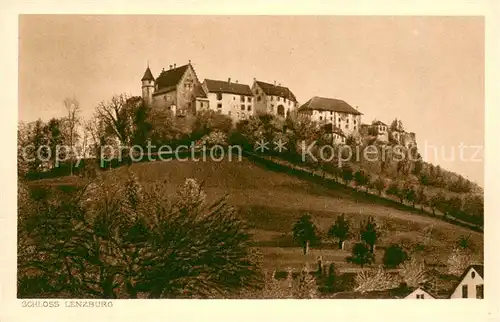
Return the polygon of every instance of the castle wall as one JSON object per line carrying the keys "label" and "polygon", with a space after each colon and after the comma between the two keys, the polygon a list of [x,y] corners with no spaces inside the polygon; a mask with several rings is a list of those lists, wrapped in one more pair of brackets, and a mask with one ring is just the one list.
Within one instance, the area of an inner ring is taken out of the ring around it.
{"label": "castle wall", "polygon": [[247,119],[255,113],[254,104],[254,98],[250,96],[239,95],[239,94],[222,93],[219,101],[217,93],[207,93],[210,109],[221,113],[230,116],[233,122],[237,122],[241,120]]}
{"label": "castle wall", "polygon": [[177,110],[179,114],[188,113],[194,114],[196,110],[194,92],[195,88],[201,86],[191,66],[186,70],[186,71],[181,80],[177,86]]}

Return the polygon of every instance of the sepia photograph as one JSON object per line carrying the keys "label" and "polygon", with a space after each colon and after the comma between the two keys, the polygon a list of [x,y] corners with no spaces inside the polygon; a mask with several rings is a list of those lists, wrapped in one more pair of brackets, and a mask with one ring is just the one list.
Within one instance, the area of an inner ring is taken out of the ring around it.
{"label": "sepia photograph", "polygon": [[118,299],[412,299],[481,300],[485,298],[484,250],[485,39],[485,19],[481,16],[219,15],[163,15],[20,14],[18,18],[17,227],[17,297],[26,306],[106,307]]}

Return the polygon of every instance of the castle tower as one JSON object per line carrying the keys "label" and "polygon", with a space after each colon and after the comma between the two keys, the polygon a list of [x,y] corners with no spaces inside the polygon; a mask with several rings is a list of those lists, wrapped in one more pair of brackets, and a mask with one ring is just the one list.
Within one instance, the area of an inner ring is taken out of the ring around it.
{"label": "castle tower", "polygon": [[155,80],[152,74],[148,63],[148,66],[141,80],[142,84],[142,97],[146,105],[150,106],[152,103],[153,94],[155,85]]}

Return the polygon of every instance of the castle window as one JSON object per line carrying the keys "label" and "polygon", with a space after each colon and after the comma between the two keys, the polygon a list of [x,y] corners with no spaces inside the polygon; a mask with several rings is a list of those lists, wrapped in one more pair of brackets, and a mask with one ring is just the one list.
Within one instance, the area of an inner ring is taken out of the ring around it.
{"label": "castle window", "polygon": [[248,105],[248,106],[247,110],[250,111],[251,111],[251,105]]}
{"label": "castle window", "polygon": [[243,102],[245,102],[245,98],[242,94],[240,97],[240,101]]}
{"label": "castle window", "polygon": [[245,106],[243,103],[241,106],[241,110],[244,111],[245,110]]}
{"label": "castle window", "polygon": [[471,278],[474,279],[476,275],[474,271],[472,271],[471,274]]}
{"label": "castle window", "polygon": [[321,117],[320,115],[319,120],[322,121],[323,119],[322,115]]}
{"label": "castle window", "polygon": [[247,101],[250,102],[252,101],[252,98],[251,97],[247,97]]}
{"label": "castle window", "polygon": [[217,106],[218,109],[222,109],[222,104],[220,103],[218,103]]}
{"label": "castle window", "polygon": [[257,99],[257,101],[261,101],[261,96],[258,96]]}
{"label": "castle window", "polygon": [[222,100],[222,93],[217,93],[217,100]]}

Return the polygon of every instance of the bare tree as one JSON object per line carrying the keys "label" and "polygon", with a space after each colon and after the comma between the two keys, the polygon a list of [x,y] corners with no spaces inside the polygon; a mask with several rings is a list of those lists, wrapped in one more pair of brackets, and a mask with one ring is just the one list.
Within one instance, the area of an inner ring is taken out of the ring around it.
{"label": "bare tree", "polygon": [[63,103],[65,108],[67,112],[67,117],[66,121],[67,125],[67,133],[69,141],[70,149],[69,155],[70,165],[70,175],[73,175],[73,170],[74,154],[75,144],[78,138],[77,128],[81,121],[80,113],[81,111],[79,103],[75,98],[66,98]]}
{"label": "bare tree", "polygon": [[120,144],[126,145],[130,144],[130,140],[133,129],[133,104],[129,101],[129,97],[125,94],[120,94],[112,97],[110,101],[106,102],[101,102],[96,108],[96,115],[105,126],[105,130],[108,134],[116,137],[120,142]]}

